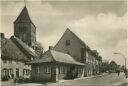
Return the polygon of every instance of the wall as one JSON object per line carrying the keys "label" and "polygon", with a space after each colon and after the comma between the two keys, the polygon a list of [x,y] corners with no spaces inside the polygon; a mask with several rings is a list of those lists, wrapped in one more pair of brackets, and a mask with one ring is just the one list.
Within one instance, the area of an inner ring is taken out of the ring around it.
{"label": "wall", "polygon": [[[72,57],[78,61],[82,61],[81,56],[81,49],[85,46],[81,45],[81,44],[77,37],[71,32],[68,30],[66,30],[66,31],[62,37],[54,48],[54,50],[59,51],[65,53],[69,52],[69,53]],[[70,45],[67,46],[66,44],[66,40],[70,40]]]}
{"label": "wall", "polygon": [[[61,63],[57,64],[53,63],[55,64],[49,63],[43,63],[41,64],[32,64],[32,70],[31,77],[33,81],[52,81],[57,82],[57,81],[65,79],[67,75],[67,71],[69,70],[72,65],[63,64]],[[75,70],[77,68],[81,69],[81,73],[78,73],[78,78],[82,76],[83,72],[83,67],[79,66],[75,66]],[[46,73],[45,70],[46,66],[47,66],[51,67],[50,72],[51,73]],[[39,67],[39,72],[37,73],[36,69],[37,71],[37,67]],[[64,72],[63,73],[62,66],[64,68]]]}
{"label": "wall", "polygon": [[[51,71],[50,73],[46,73],[45,71],[45,67],[48,66],[52,67],[51,66],[50,64],[35,64],[31,66],[33,67],[32,68],[31,77],[33,81],[51,81]],[[37,71],[37,67],[39,67],[39,73],[37,73],[36,69]]]}
{"label": "wall", "polygon": [[[80,62],[88,63],[87,64],[87,65],[85,69],[85,75],[87,72],[87,76],[89,76],[93,74],[93,61],[95,60],[92,60],[96,57],[93,57],[91,53],[89,53],[88,62],[86,62],[86,52],[87,52],[85,47],[78,38],[79,37],[75,37],[77,36],[73,34],[75,33],[73,33],[69,30],[67,29],[66,31],[58,42],[54,48],[54,50],[55,50],[65,53],[69,52],[70,55],[76,60]],[[70,40],[70,45],[67,46],[66,44],[66,40]],[[85,49],[84,53],[83,51],[82,53],[82,49]]]}
{"label": "wall", "polygon": [[[31,66],[29,65],[25,65],[25,62],[18,61],[14,60],[13,59],[11,63],[10,60],[7,60],[6,64],[5,62],[4,64],[3,60],[1,60],[1,71],[2,73],[2,69],[6,68],[7,69],[12,69],[13,71],[14,77],[16,77],[16,68],[20,69],[19,70],[19,76],[23,76],[21,77],[25,76],[23,74],[23,69],[27,69],[31,70]],[[3,73],[1,75],[3,78]],[[30,76],[30,75],[29,74],[29,76]]]}

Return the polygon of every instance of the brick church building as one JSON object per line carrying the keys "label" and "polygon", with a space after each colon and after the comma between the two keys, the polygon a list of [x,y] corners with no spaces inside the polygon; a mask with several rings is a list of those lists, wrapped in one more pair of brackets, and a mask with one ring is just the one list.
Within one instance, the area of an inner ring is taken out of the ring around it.
{"label": "brick church building", "polygon": [[27,6],[25,6],[20,14],[14,22],[14,36],[20,39],[29,46],[33,48],[34,49],[35,49],[36,39],[36,27],[33,22],[32,22],[28,13],[28,11],[26,7]]}
{"label": "brick church building", "polygon": [[[0,34],[1,36],[1,79],[3,80],[7,80],[14,77],[14,78],[25,77],[30,78],[31,70],[31,65],[28,65],[25,63],[34,59],[36,59],[40,57],[40,54],[42,54],[43,50],[42,46],[36,41],[36,27],[33,22],[32,22],[27,9],[25,5],[18,17],[17,18],[14,22],[14,35],[9,38],[6,38],[3,33]],[[38,51],[40,52],[37,52]]]}

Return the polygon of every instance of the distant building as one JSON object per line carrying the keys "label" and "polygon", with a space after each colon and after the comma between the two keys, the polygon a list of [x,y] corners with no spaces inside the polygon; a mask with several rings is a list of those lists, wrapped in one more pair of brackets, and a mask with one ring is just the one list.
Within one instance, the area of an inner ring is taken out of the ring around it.
{"label": "distant building", "polygon": [[32,65],[32,68],[31,77],[33,81],[51,81],[56,82],[63,79],[71,79],[75,78],[80,77],[83,75],[83,69],[85,65],[85,64],[78,62],[71,57],[70,55],[60,52],[53,50],[49,50],[45,52],[43,57],[39,59],[31,61],[32,62],[29,62],[27,63]]}
{"label": "distant building", "polygon": [[100,68],[100,72],[105,73],[103,72],[108,72],[109,70],[109,62],[107,61],[102,61],[101,67]]}
{"label": "distant building", "polygon": [[30,76],[31,69],[31,65],[26,65],[26,62],[30,61],[35,58],[38,58],[35,56],[37,56],[34,51],[33,49],[32,49],[24,43],[19,39],[13,36],[9,39],[5,38],[3,33],[1,33],[1,79],[4,80],[8,80],[10,78],[17,78],[22,77],[29,78]]}
{"label": "distant building", "polygon": [[117,72],[118,68],[118,66],[116,62],[115,61],[111,61],[109,65],[109,71],[112,72]]}
{"label": "distant building", "polygon": [[[91,50],[84,42],[69,29],[67,29],[64,33],[63,35],[56,45],[55,44],[54,50],[69,54],[70,55],[77,61],[81,62],[86,64],[84,72],[85,73],[84,76],[89,76],[93,75],[96,70],[96,67],[98,66],[99,69],[98,62],[99,64],[99,60],[96,58],[98,58],[98,54]],[[94,66],[96,65],[97,63],[97,66]]]}
{"label": "distant building", "polygon": [[101,73],[102,60],[102,59],[101,55],[100,57],[97,51],[96,50],[92,50],[93,52],[93,59],[94,57],[93,66],[93,74],[95,75]]}

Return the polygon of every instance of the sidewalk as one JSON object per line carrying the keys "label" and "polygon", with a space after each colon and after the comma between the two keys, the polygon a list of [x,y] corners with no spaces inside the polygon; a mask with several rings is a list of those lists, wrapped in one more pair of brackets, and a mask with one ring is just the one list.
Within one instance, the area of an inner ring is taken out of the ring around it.
{"label": "sidewalk", "polygon": [[1,81],[1,86],[13,86],[13,80],[8,80],[10,81]]}
{"label": "sidewalk", "polygon": [[109,73],[105,73],[103,74],[94,76],[84,77],[79,78],[72,80],[59,80],[59,82],[54,83],[50,83],[50,82],[44,85],[47,86],[64,86],[64,82],[71,82],[77,80],[87,79],[91,78],[100,77],[107,75]]}
{"label": "sidewalk", "polygon": [[[104,73],[104,74],[93,76],[84,77],[73,79],[75,80],[88,79],[90,78],[101,77],[108,74],[109,73]],[[74,80],[59,80],[59,82],[65,82],[72,81]]]}

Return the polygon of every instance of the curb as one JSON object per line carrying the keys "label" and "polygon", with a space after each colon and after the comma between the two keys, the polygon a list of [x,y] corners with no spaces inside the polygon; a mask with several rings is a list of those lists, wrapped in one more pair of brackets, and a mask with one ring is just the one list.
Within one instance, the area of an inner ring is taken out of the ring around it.
{"label": "curb", "polygon": [[105,75],[108,75],[106,74],[102,74],[100,75],[92,76],[88,77],[84,77],[76,79],[73,80],[76,80],[87,79],[92,78],[101,77]]}
{"label": "curb", "polygon": [[126,85],[127,86],[128,84],[128,82],[124,82],[126,83],[123,83],[116,86],[125,86]]}
{"label": "curb", "polygon": [[121,82],[113,85],[118,86],[128,86],[128,80],[127,78],[126,82],[122,82],[121,84]]}
{"label": "curb", "polygon": [[[71,81],[69,82],[74,81],[86,79],[92,78],[101,77],[105,75],[108,75],[106,74],[108,73],[104,74],[94,76],[84,77],[71,80],[66,80],[57,82],[56,84],[57,84],[65,82],[68,82]],[[54,84],[56,83],[47,83],[50,84]]]}

